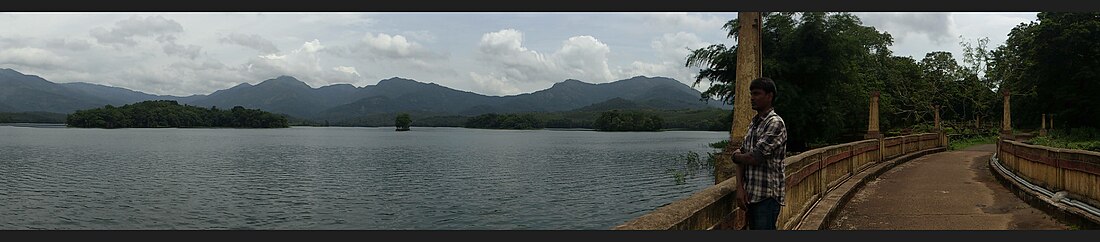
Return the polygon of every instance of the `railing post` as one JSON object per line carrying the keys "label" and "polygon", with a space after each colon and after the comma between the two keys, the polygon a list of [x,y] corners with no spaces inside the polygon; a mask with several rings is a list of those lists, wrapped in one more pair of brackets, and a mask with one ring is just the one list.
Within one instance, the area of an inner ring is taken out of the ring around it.
{"label": "railing post", "polygon": [[1042,116],[1041,128],[1039,132],[1039,136],[1046,136],[1047,134],[1047,127],[1046,122],[1047,118],[1045,112]]}
{"label": "railing post", "polygon": [[1001,133],[1003,138],[1013,139],[1011,124],[1010,98],[1010,92],[1007,88],[1002,92],[1003,98],[1003,116]]}
{"label": "railing post", "polygon": [[884,138],[879,129],[879,106],[878,104],[880,96],[880,91],[873,91],[870,96],[868,123],[868,130],[865,136],[866,139],[876,139],[878,142],[879,150],[877,158],[877,162],[881,162],[885,160],[884,151],[885,147],[883,143],[884,142]]}

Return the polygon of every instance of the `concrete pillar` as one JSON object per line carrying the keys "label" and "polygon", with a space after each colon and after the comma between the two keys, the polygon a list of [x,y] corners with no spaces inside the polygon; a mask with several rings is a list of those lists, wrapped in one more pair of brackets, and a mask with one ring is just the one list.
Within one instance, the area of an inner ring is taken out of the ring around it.
{"label": "concrete pillar", "polygon": [[1003,99],[1003,116],[1001,134],[1002,138],[1009,139],[1013,139],[1011,124],[1010,101],[1010,91],[1006,89],[1002,91]]}
{"label": "concrete pillar", "polygon": [[[760,12],[738,12],[739,26],[738,43],[734,98],[734,112],[730,134],[730,145],[727,150],[731,152],[739,148],[744,138],[755,111],[751,109],[749,85],[754,80],[762,76],[762,51],[761,46],[762,24]],[[726,161],[717,162],[715,173],[715,185],[733,176],[735,171],[733,163],[728,161],[729,156],[725,154]]]}
{"label": "concrete pillar", "polygon": [[1047,119],[1046,114],[1042,114],[1043,117],[1042,118],[1040,133],[1039,135],[1042,136],[1046,136],[1047,134],[1047,128],[1046,123]]}
{"label": "concrete pillar", "polygon": [[939,138],[939,142],[941,146],[946,146],[947,142],[946,138],[946,134],[941,124],[941,119],[939,113],[941,106],[942,105],[934,105],[934,125],[935,125],[934,129],[937,134],[938,134]]}
{"label": "concrete pillar", "polygon": [[868,125],[868,129],[865,138],[870,139],[876,139],[882,137],[879,128],[879,105],[878,105],[880,94],[878,91],[873,91],[870,96],[869,108]]}

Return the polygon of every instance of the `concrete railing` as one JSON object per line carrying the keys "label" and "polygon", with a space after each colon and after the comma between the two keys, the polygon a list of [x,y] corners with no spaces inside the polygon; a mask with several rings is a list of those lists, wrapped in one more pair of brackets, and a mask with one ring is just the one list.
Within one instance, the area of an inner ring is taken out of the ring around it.
{"label": "concrete railing", "polygon": [[1100,152],[1056,148],[1027,144],[1016,141],[1001,139],[998,144],[998,158],[1002,166],[1031,183],[1042,187],[1053,192],[1066,191],[1068,198],[1084,202],[1094,207],[1100,207]]}
{"label": "concrete railing", "polygon": [[[862,172],[868,167],[883,160],[926,149],[943,146],[945,141],[943,134],[926,133],[886,138],[881,141],[874,139],[865,140],[819,148],[788,157],[783,160],[786,186],[785,206],[782,207],[777,226],[781,229],[790,229],[795,227],[813,205],[825,194],[853,175]],[[618,230],[651,230],[684,229],[699,230],[723,228],[738,210],[734,204],[736,185],[736,179],[730,179],[700,191],[685,199],[676,201],[614,228]],[[882,149],[887,152],[881,154]]]}

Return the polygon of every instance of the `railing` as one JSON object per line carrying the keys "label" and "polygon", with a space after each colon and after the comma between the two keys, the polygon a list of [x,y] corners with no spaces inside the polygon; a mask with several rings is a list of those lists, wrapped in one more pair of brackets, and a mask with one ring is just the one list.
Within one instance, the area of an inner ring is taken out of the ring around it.
{"label": "railing", "polygon": [[[850,177],[883,160],[926,149],[945,146],[942,134],[930,133],[885,138],[881,143],[876,139],[872,139],[818,148],[783,159],[786,186],[785,205],[781,210],[777,227],[783,229],[790,229],[794,227],[821,196],[841,184]],[[652,212],[618,226],[614,229],[633,230],[698,229],[713,229],[724,223],[728,223],[733,214],[738,211],[733,202],[735,198],[736,179],[730,179],[700,191],[685,199],[679,200],[657,209]]]}
{"label": "railing", "polygon": [[1068,192],[1067,198],[1082,201],[1094,207],[1100,207],[1100,152],[1056,148],[1027,144],[1015,141],[1001,139],[998,144],[998,158],[1002,166],[1031,183],[1038,185],[1053,192],[1064,191]]}

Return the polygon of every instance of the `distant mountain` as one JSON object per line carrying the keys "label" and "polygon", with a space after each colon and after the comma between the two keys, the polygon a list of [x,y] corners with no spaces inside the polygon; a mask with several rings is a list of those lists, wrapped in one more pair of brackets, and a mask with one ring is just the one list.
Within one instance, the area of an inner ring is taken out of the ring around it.
{"label": "distant mountain", "polygon": [[194,95],[186,97],[182,97],[166,95],[154,95],[122,88],[82,82],[75,82],[73,83],[61,83],[60,85],[82,92],[89,95],[109,101],[113,105],[122,105],[151,100],[173,100],[181,102],[188,102],[203,98],[206,95]]}
{"label": "distant mountain", "polygon": [[11,69],[0,69],[0,108],[5,112],[40,112],[69,113],[76,110],[100,107],[109,103],[110,101],[48,81],[40,77],[32,75],[26,75]]}
{"label": "distant mountain", "polygon": [[505,97],[506,109],[517,110],[544,111],[567,111],[616,98],[652,104],[664,109],[681,109],[685,108],[698,109],[710,106],[731,109],[720,105],[718,101],[705,102],[700,100],[700,92],[676,80],[663,77],[650,77],[639,76],[609,83],[591,84],[571,79],[555,84],[551,88],[531,93]]}
{"label": "distant mountain", "polygon": [[148,100],[174,100],[184,102],[201,98],[201,95],[182,97],[163,95],[155,95],[134,91],[128,89],[81,82],[69,83],[54,83],[34,75],[27,75],[11,69],[0,69],[0,112],[36,112],[69,113],[78,110],[101,107],[105,105],[114,105],[118,106]]}
{"label": "distant mountain", "polygon": [[491,111],[491,109],[480,109],[476,107],[485,107],[493,105],[501,101],[500,97],[487,96],[470,92],[457,90],[432,83],[423,83],[412,80],[400,78],[391,78],[380,81],[377,85],[364,86],[356,95],[360,98],[356,101],[327,109],[319,114],[318,119],[341,120],[368,115],[402,112],[431,113],[443,115],[474,115]]}
{"label": "distant mountain", "polygon": [[732,108],[715,100],[708,102],[701,101],[699,91],[671,78],[639,76],[609,83],[593,84],[571,79],[556,84],[545,90],[511,96],[489,96],[450,88],[433,83],[425,83],[397,77],[381,80],[378,84],[358,87],[347,84],[339,84],[315,88],[291,76],[282,76],[267,80],[255,85],[245,83],[209,94],[184,97],[149,94],[116,87],[85,83],[53,83],[39,77],[20,73],[10,69],[0,69],[0,112],[21,112],[30,111],[70,113],[76,110],[94,108],[109,104],[117,106],[149,100],[174,100],[194,106],[228,108],[241,106],[318,121],[329,120],[334,122],[380,115],[387,116],[400,112],[415,113],[419,116],[442,115],[472,116],[488,113],[552,112],[582,109],[591,110],[615,107],[619,109],[641,108],[652,109],[702,109],[710,107]]}
{"label": "distant mountain", "polygon": [[228,89],[216,91],[204,98],[185,103],[196,106],[205,107],[216,107],[227,109],[236,106],[242,106],[246,108],[253,108],[276,113],[283,113],[298,117],[312,117],[316,112],[325,107],[317,90],[300,81],[293,77],[287,76],[282,76],[272,79],[266,80],[254,86],[246,82]]}

